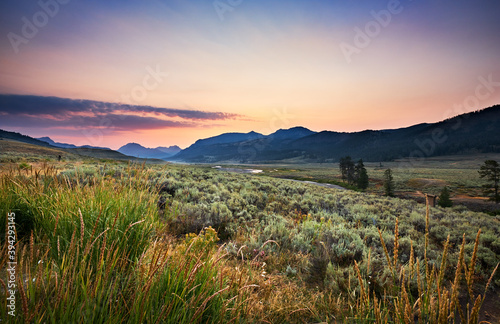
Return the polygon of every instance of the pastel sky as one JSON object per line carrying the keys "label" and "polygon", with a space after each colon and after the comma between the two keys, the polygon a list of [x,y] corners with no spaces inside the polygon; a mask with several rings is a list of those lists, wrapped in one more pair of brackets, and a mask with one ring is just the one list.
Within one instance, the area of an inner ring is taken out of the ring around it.
{"label": "pastel sky", "polygon": [[403,127],[424,122],[436,122],[452,116],[500,103],[500,1],[494,0],[347,0],[343,1],[295,0],[286,1],[270,0],[99,0],[3,0],[0,6],[0,128],[36,137],[49,136],[55,141],[117,148],[129,142],[137,142],[148,147],[177,145],[187,147],[198,139],[229,132],[255,131],[266,134],[299,125],[313,130],[354,131]]}

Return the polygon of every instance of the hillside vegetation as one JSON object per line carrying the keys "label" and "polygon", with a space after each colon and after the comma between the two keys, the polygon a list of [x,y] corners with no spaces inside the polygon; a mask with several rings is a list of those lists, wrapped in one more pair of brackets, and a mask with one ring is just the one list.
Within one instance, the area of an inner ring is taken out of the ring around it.
{"label": "hillside vegetation", "polygon": [[[49,162],[58,161],[59,155],[63,161],[90,161],[96,159],[100,159],[103,161],[109,161],[116,160],[142,162],[146,160],[143,159],[127,156],[119,152],[107,149],[102,149],[86,147],[70,148],[61,148],[48,145],[41,145],[35,141],[33,145],[29,139],[28,142],[18,141],[20,137],[15,140],[0,137],[0,163],[25,162]],[[163,162],[159,160],[149,159],[150,162]]]}
{"label": "hillside vegetation", "polygon": [[[303,184],[286,180],[227,173],[204,167],[76,163],[60,163],[29,169],[3,167],[0,180],[0,224],[5,225],[7,213],[15,213],[18,244],[16,248],[19,322],[171,323],[206,322],[322,322],[433,323],[466,321],[476,324],[485,295],[496,298],[500,274],[490,277],[500,260],[499,218],[457,207],[449,209],[431,208],[409,201]],[[3,241],[1,265],[5,270],[7,242]],[[2,318],[6,318],[6,307],[1,307]]]}

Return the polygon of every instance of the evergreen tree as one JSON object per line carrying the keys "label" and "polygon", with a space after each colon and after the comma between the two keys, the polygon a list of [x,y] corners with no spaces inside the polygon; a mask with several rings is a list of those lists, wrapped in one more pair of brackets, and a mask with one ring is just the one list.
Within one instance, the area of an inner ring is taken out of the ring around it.
{"label": "evergreen tree", "polygon": [[494,201],[498,204],[500,201],[499,187],[500,177],[500,166],[497,161],[491,160],[486,160],[480,168],[479,173],[481,178],[485,178],[492,183],[483,186],[486,187],[485,194],[492,197],[489,199]]}
{"label": "evergreen tree", "polygon": [[391,169],[387,169],[384,173],[384,183],[385,195],[390,197],[394,196],[393,187],[394,187],[393,180],[392,171]]}
{"label": "evergreen tree", "polygon": [[348,160],[347,159],[349,158],[350,160],[350,157],[342,157],[339,161],[339,168],[341,173],[341,177],[344,182],[347,178],[346,165]]}
{"label": "evergreen tree", "polygon": [[362,159],[360,159],[357,164],[355,168],[355,176],[356,184],[358,188],[363,190],[367,189],[369,184],[369,180],[366,168],[364,166]]}
{"label": "evergreen tree", "polygon": [[339,166],[341,172],[342,180],[345,181],[347,180],[348,184],[354,184],[355,174],[355,168],[354,163],[349,155],[340,159]]}
{"label": "evergreen tree", "polygon": [[449,207],[450,207],[454,204],[453,203],[450,198],[450,194],[449,191],[446,186],[442,189],[442,190],[439,196],[438,205],[444,208]]}

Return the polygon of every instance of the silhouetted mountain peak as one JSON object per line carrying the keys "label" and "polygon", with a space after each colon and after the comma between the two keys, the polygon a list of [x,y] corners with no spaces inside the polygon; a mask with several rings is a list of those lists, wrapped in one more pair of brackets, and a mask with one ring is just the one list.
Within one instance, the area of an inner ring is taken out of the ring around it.
{"label": "silhouetted mountain peak", "polygon": [[132,142],[120,147],[117,151],[123,154],[130,156],[142,158],[148,158],[163,159],[168,158],[176,154],[182,150],[178,146],[164,147],[151,148],[147,148],[138,143]]}
{"label": "silhouetted mountain peak", "polygon": [[133,142],[129,143],[126,143],[128,144],[124,145],[117,150],[126,149],[145,149],[147,148],[137,143]]}
{"label": "silhouetted mountain peak", "polygon": [[274,139],[282,139],[280,140],[289,139],[297,139],[311,135],[315,134],[317,133],[306,128],[301,126],[297,126],[289,129],[280,129],[274,133],[273,133],[268,136]]}
{"label": "silhouetted mountain peak", "polygon": [[211,137],[204,139],[197,140],[191,147],[197,146],[201,146],[219,144],[225,144],[253,140],[266,137],[264,135],[252,131],[248,133],[225,133],[217,136]]}
{"label": "silhouetted mountain peak", "polygon": [[56,143],[51,139],[52,138],[45,136],[47,137],[43,137],[37,138],[39,140],[47,143],[52,145]]}

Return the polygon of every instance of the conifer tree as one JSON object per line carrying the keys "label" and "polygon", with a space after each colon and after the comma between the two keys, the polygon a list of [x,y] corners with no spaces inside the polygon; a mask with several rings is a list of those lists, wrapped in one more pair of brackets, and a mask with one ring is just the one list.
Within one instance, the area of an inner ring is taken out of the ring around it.
{"label": "conifer tree", "polygon": [[494,202],[498,204],[500,201],[499,187],[500,177],[500,165],[494,160],[486,160],[480,168],[479,173],[481,178],[486,178],[491,183],[483,186],[486,187],[485,194],[490,196],[490,200],[496,201]]}
{"label": "conifer tree", "polygon": [[362,159],[360,159],[357,164],[355,168],[355,172],[356,184],[359,189],[363,190],[367,189],[369,184],[369,180],[366,168],[364,166]]}
{"label": "conifer tree", "polygon": [[442,189],[442,190],[439,196],[438,205],[444,208],[449,207],[450,207],[454,204],[453,203],[450,198],[450,194],[449,191],[446,186]]}
{"label": "conifer tree", "polygon": [[385,195],[391,197],[395,196],[394,195],[393,186],[394,188],[393,180],[392,171],[389,167],[389,169],[385,170],[384,175],[384,183]]}

